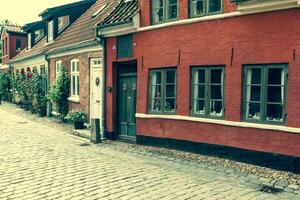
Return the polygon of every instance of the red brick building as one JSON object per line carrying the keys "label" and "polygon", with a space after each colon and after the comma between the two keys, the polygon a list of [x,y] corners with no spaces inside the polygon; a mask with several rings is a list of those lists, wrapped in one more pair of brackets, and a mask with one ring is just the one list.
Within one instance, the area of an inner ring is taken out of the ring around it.
{"label": "red brick building", "polygon": [[14,25],[5,25],[3,28],[1,36],[2,46],[2,66],[0,70],[8,70],[9,68],[9,61],[18,54],[25,48],[27,47],[27,39],[26,34],[22,29],[20,26]]}
{"label": "red brick building", "polygon": [[[148,1],[144,0],[136,1],[120,2],[120,7],[128,9],[118,9],[98,25],[98,36],[106,39],[106,131],[108,136],[114,138],[122,137],[135,138],[139,144],[160,144],[171,147],[190,148],[202,152],[205,148],[210,155],[227,149],[251,153],[262,153],[258,155],[284,156],[283,169],[295,170],[300,156],[300,118],[298,117],[300,96],[298,93],[300,81],[298,70],[300,45],[300,13],[298,1],[257,1],[251,0],[235,3],[228,0],[180,1],[156,0]],[[115,18],[116,15],[124,17]]]}

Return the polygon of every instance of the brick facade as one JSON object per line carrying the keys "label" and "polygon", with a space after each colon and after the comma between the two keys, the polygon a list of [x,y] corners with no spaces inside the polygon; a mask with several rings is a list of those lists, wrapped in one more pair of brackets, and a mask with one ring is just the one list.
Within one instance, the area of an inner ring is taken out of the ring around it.
{"label": "brick facade", "polygon": [[[90,93],[90,59],[95,58],[101,58],[102,56],[102,52],[100,51],[95,51],[91,52],[87,52],[76,54],[60,57],[58,57],[50,59],[50,85],[52,84],[55,79],[55,65],[56,61],[61,60],[63,65],[67,71],[70,77],[70,70],[71,60],[74,59],[79,59],[79,64],[80,70],[79,74],[80,80],[80,102],[78,103],[70,101],[69,102],[69,110],[81,110],[83,111],[89,116],[90,112],[90,102],[89,104],[90,98],[89,99]],[[89,117],[88,118],[89,121]]]}
{"label": "brick facade", "polygon": [[[298,67],[300,63],[298,55],[300,48],[299,9],[291,9],[289,10],[272,12],[200,22],[177,26],[168,27],[149,31],[134,33],[134,56],[127,60],[137,60],[138,64],[137,68],[138,74],[137,107],[137,113],[148,113],[148,83],[149,69],[177,66],[177,106],[176,115],[185,116],[190,116],[190,70],[192,65],[224,65],[226,73],[225,96],[225,120],[237,122],[241,122],[242,92],[242,64],[265,64],[288,63],[288,78],[287,111],[286,126],[300,128],[300,119],[298,115],[300,108],[299,104],[300,98],[299,91],[300,79]],[[148,119],[141,119],[137,118],[137,134],[163,138],[169,138],[221,145],[294,156],[300,156],[300,134],[251,128],[234,127],[230,126],[176,120]],[[115,88],[113,76],[113,62],[118,62],[115,49],[116,37],[107,38],[107,61],[106,86]],[[106,93],[106,130],[114,133],[115,129],[113,116],[116,114],[115,110],[114,93]],[[141,0],[141,22],[142,26],[150,25],[149,1]],[[228,0],[223,7],[226,13],[235,9],[235,4],[230,4]],[[186,10],[184,6],[179,10]],[[235,53],[231,56],[233,48]]]}

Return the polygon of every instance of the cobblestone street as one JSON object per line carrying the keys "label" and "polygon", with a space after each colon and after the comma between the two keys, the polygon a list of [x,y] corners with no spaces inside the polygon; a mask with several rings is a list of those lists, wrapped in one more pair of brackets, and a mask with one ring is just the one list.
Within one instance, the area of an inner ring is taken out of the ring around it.
{"label": "cobblestone street", "polygon": [[277,194],[261,192],[260,181],[255,178],[244,177],[233,171],[228,173],[203,167],[201,165],[157,158],[132,152],[121,151],[112,144],[92,145],[87,140],[68,134],[60,129],[33,121],[21,115],[18,115],[0,107],[0,199],[112,199],[208,199],[284,199],[295,200],[300,199],[299,194],[291,193],[285,191]]}

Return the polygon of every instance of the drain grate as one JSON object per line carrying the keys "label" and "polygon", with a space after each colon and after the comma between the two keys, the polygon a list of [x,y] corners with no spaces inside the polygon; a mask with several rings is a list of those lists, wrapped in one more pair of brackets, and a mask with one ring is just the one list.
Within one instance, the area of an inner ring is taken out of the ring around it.
{"label": "drain grate", "polygon": [[78,146],[84,147],[86,146],[90,146],[90,144],[89,143],[83,143]]}
{"label": "drain grate", "polygon": [[277,188],[272,186],[266,185],[262,185],[260,191],[263,192],[273,194],[277,194],[283,192],[283,189]]}

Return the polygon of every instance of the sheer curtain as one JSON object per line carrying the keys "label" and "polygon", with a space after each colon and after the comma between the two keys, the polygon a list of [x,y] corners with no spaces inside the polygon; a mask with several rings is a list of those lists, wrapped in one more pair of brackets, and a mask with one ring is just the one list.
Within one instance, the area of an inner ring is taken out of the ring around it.
{"label": "sheer curtain", "polygon": [[[246,74],[247,78],[245,79],[247,80],[246,83],[246,103],[245,101],[246,105],[246,117],[250,116],[249,115],[250,107],[250,103],[249,103],[251,99],[251,88],[250,84],[251,86],[252,73],[252,69],[247,69]],[[249,85],[250,87],[247,86]]]}
{"label": "sheer curtain", "polygon": [[156,98],[155,99],[156,91],[156,87],[157,77],[157,73],[152,73],[151,76],[152,80],[151,85],[151,102],[152,106],[151,106],[152,108],[150,109],[154,111],[155,110],[155,106]]}
{"label": "sheer curtain", "polygon": [[194,74],[194,82],[193,80],[194,88],[194,99],[193,97],[194,105],[194,113],[198,113],[199,111],[197,109],[198,99],[197,101],[199,90],[199,84],[198,86],[199,82],[198,84],[199,76],[199,70],[193,72]]}

